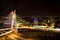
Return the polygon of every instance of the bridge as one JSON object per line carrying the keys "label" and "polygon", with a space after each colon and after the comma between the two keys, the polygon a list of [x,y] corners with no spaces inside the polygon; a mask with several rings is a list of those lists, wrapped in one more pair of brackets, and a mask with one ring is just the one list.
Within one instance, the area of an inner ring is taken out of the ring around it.
{"label": "bridge", "polygon": [[[18,30],[16,26],[16,15],[15,11],[12,11],[8,16],[7,20],[4,21],[5,28],[7,24],[8,26],[7,27],[9,28],[1,29],[0,30],[0,37],[5,36],[6,36],[12,40],[18,40],[16,39],[25,40],[24,38],[20,37],[20,33],[19,35]],[[0,23],[4,23],[2,22],[0,22]],[[10,29],[9,27],[10,24]],[[2,40],[2,39],[1,38],[1,40]]]}

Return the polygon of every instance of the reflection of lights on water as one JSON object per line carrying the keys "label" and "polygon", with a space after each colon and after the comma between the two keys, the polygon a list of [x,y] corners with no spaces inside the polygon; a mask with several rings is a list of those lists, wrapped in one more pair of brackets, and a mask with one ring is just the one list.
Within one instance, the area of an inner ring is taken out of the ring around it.
{"label": "reflection of lights on water", "polygon": [[60,29],[56,28],[54,29],[51,30],[60,30]]}
{"label": "reflection of lights on water", "polygon": [[60,29],[58,28],[54,28],[50,29],[51,31],[60,32]]}

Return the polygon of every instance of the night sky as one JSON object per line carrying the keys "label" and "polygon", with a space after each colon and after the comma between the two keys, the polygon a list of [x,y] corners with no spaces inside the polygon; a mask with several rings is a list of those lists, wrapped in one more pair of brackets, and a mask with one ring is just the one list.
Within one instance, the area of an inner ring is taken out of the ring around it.
{"label": "night sky", "polygon": [[59,1],[55,0],[38,0],[40,1],[36,0],[32,1],[34,0],[1,0],[0,3],[0,16],[4,16],[8,15],[11,11],[15,9],[17,14],[17,15],[22,16],[60,16],[60,13],[59,15],[60,11],[60,6]]}

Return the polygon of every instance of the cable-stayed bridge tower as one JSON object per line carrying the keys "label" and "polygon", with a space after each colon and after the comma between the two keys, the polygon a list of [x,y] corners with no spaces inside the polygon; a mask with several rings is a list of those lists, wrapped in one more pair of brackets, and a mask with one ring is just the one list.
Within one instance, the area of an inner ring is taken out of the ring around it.
{"label": "cable-stayed bridge tower", "polygon": [[[5,35],[14,40],[17,40],[14,38],[18,38],[19,37],[17,33],[18,32],[16,24],[16,10],[12,11],[11,12],[8,16],[8,18],[4,21],[4,25],[5,29],[0,29],[0,36],[4,36]],[[8,32],[3,30],[10,30]],[[2,33],[2,31],[3,31],[3,32]]]}

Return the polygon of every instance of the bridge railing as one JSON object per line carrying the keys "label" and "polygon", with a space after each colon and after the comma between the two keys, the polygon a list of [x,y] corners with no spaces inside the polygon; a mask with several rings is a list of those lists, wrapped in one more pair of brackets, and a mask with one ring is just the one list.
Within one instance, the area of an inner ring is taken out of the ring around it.
{"label": "bridge railing", "polygon": [[10,30],[12,28],[7,28],[3,29],[0,29],[0,31],[6,30]]}
{"label": "bridge railing", "polygon": [[[11,28],[8,28],[4,29],[0,29],[0,36],[6,35],[14,31],[15,30],[11,30]],[[3,30],[5,30],[10,30],[7,32]]]}

